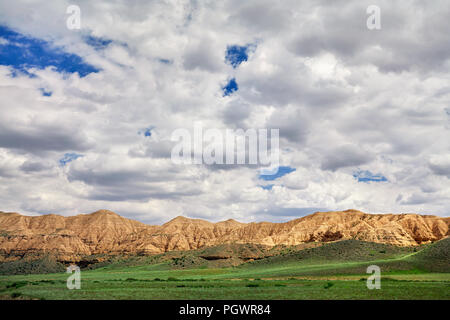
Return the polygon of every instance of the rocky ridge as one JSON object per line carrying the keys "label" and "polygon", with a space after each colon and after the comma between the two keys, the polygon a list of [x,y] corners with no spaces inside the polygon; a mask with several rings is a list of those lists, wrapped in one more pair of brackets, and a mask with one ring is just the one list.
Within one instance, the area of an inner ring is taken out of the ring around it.
{"label": "rocky ridge", "polygon": [[177,250],[189,250],[229,243],[247,243],[268,246],[283,245],[287,246],[313,242],[325,242],[352,239],[403,246],[413,246],[439,240],[449,235],[450,218],[446,218],[429,215],[407,214],[369,214],[354,210],[330,212],[319,212],[284,223],[261,222],[257,223],[241,223],[231,219],[226,221],[214,223],[203,220],[178,217],[160,226],[146,224],[126,218],[107,210],[100,210],[93,213],[66,217],[54,214],[38,216],[26,216],[16,213],[0,212],[0,261],[16,259],[32,254],[55,254],[61,261],[78,261],[82,256],[103,255],[151,255]]}

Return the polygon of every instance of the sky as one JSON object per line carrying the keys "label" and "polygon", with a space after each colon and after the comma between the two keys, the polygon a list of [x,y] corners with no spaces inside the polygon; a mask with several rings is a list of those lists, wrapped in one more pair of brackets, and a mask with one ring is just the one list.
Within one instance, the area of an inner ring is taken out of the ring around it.
{"label": "sky", "polygon": [[[126,217],[151,224],[159,224],[179,215],[216,221],[233,218],[239,221],[285,221],[317,211],[355,209],[371,213],[416,213],[450,216],[450,43],[449,39],[450,1],[281,1],[77,1],[0,1],[0,210],[33,215],[56,213],[66,216],[108,209]],[[277,174],[263,177],[255,166],[241,165],[219,166],[176,164],[171,161],[171,133],[178,128],[191,128],[199,121],[208,128],[231,129],[278,128],[280,137],[280,169]],[[78,5],[81,11],[80,29],[67,29],[68,5]],[[381,29],[367,29],[368,5],[380,7]]]}

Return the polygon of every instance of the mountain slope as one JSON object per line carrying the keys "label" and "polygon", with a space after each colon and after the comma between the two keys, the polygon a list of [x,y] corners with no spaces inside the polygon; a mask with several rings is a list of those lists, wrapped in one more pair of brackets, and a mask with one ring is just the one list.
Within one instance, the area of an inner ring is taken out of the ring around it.
{"label": "mountain slope", "polygon": [[352,239],[403,246],[411,246],[436,241],[446,237],[449,233],[450,219],[427,215],[407,214],[368,214],[355,210],[350,210],[339,212],[320,212],[284,223],[242,223],[232,220],[214,223],[198,219],[190,219],[183,217],[178,217],[160,226],[152,226],[122,217],[111,211],[101,210],[93,213],[67,217],[52,214],[32,217],[13,213],[0,213],[0,260],[12,260],[31,254],[51,253],[63,261],[77,261],[83,256],[103,254],[113,255],[120,254],[154,254],[176,250],[189,250],[229,243],[250,243],[268,246],[281,245],[293,245],[312,242],[325,242]]}

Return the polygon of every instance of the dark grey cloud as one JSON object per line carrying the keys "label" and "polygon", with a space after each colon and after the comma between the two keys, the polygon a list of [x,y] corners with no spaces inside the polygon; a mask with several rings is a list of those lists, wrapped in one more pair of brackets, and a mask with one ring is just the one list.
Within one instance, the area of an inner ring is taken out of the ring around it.
{"label": "dark grey cloud", "polygon": [[136,186],[133,188],[128,188],[124,191],[123,187],[105,187],[99,190],[94,190],[88,194],[87,199],[92,200],[99,201],[109,201],[116,202],[129,201],[146,202],[152,199],[160,199],[176,200],[182,197],[197,196],[201,194],[201,192],[166,192],[145,186]]}
{"label": "dark grey cloud", "polygon": [[296,218],[300,218],[317,212],[323,212],[330,211],[330,209],[322,207],[297,207],[289,208],[275,207],[263,212],[258,212],[258,216],[262,217],[258,221],[278,222],[276,223],[290,221]]}
{"label": "dark grey cloud", "polygon": [[245,122],[251,114],[253,109],[251,105],[243,101],[235,100],[228,104],[226,108],[223,112],[223,118],[225,123],[231,126],[238,128],[245,128]]}
{"label": "dark grey cloud", "polygon": [[240,96],[244,97],[249,102],[266,105],[272,105],[282,107],[291,104],[323,109],[330,108],[335,108],[348,100],[352,93],[346,88],[337,86],[331,81],[323,81],[316,83],[311,79],[310,70],[305,66],[297,66],[293,73],[292,66],[286,65],[278,72],[267,75],[256,74],[250,79],[238,80],[240,87]]}
{"label": "dark grey cloud", "polygon": [[[363,143],[366,148],[370,148],[377,144],[383,144],[390,155],[417,155],[434,143],[436,139],[435,132],[442,121],[434,119],[434,110],[420,105],[419,108],[412,106],[411,107],[393,104],[389,101],[384,101],[369,107],[356,107],[341,111],[336,120],[333,124],[339,133],[345,136],[347,141],[355,143]],[[394,92],[390,92],[385,99],[395,99]]]}
{"label": "dark grey cloud", "polygon": [[281,216],[300,217],[304,216],[318,212],[329,211],[329,210],[325,208],[311,207],[305,207],[303,208],[279,208],[271,209],[270,213],[276,216]]}
{"label": "dark grey cloud", "polygon": [[256,2],[238,1],[232,2],[228,4],[228,9],[232,12],[229,17],[228,20],[230,24],[237,24],[243,26],[257,34],[264,32],[279,32],[285,28],[288,24],[292,14],[288,7],[277,5],[277,3],[272,1],[261,0]]}
{"label": "dark grey cloud", "polygon": [[164,177],[156,175],[150,178],[148,175],[138,170],[125,170],[127,169],[120,170],[108,171],[104,171],[100,168],[96,169],[75,169],[71,167],[68,173],[68,177],[69,181],[82,181],[88,185],[97,186],[110,186],[114,185],[119,186],[124,186],[126,185],[143,183],[151,181],[164,181]]}
{"label": "dark grey cloud", "polygon": [[284,138],[291,142],[298,144],[301,144],[305,142],[310,129],[310,119],[306,113],[298,109],[293,109],[285,108],[272,114],[272,116],[267,120],[266,126],[271,129],[279,129],[279,134],[280,138]]}
{"label": "dark grey cloud", "polygon": [[0,177],[5,178],[12,178],[16,176],[16,174],[11,171],[10,168],[0,166]]}
{"label": "dark grey cloud", "polygon": [[372,154],[356,146],[352,145],[345,145],[340,147],[329,150],[323,157],[321,167],[324,170],[329,170],[334,171],[340,168],[357,166],[365,164],[369,162],[374,159]]}
{"label": "dark grey cloud", "polygon": [[32,161],[27,160],[20,166],[20,170],[27,173],[39,172],[43,171],[48,170],[52,167],[51,164],[46,162],[47,163],[42,162]]}
{"label": "dark grey cloud", "polygon": [[78,168],[75,166],[69,168],[67,176],[69,181],[80,181],[92,187],[87,196],[89,200],[120,201],[147,201],[150,199],[175,199],[184,196],[200,195],[200,191],[199,187],[191,181],[178,176],[182,169],[166,171],[139,168],[131,169],[124,169],[107,170],[99,168]]}
{"label": "dark grey cloud", "polygon": [[405,199],[398,198],[400,204],[405,205],[418,205],[425,204],[431,202],[435,200],[434,197],[429,195],[430,194],[417,193],[413,193],[412,195]]}
{"label": "dark grey cloud", "polygon": [[429,168],[431,169],[434,174],[442,176],[446,176],[446,177],[450,178],[450,162],[444,163],[445,162],[440,163],[436,163],[430,162],[429,164]]}
{"label": "dark grey cloud", "polygon": [[20,128],[13,128],[3,125],[0,128],[0,147],[10,149],[18,150],[24,152],[36,154],[42,154],[49,151],[84,151],[88,149],[92,146],[84,137],[82,133],[62,127],[56,126],[47,126]]}
{"label": "dark grey cloud", "polygon": [[196,43],[187,48],[184,57],[183,66],[184,64],[185,69],[190,70],[198,69],[213,72],[220,70],[223,59],[213,47],[212,48],[211,39],[204,39]]}
{"label": "dark grey cloud", "polygon": [[156,158],[170,158],[172,149],[177,142],[163,140],[165,141],[152,141],[148,142],[143,145],[136,147],[131,148],[128,153],[129,156],[132,157],[149,158],[147,157]]}
{"label": "dark grey cloud", "polygon": [[[415,69],[428,72],[432,69],[439,71],[450,57],[450,44],[447,40],[448,21],[450,17],[450,7],[447,1],[419,2],[408,1],[406,5],[389,1],[379,1],[375,3],[368,1],[347,1],[343,2],[324,3],[316,7],[318,19],[306,16],[298,35],[294,36],[290,46],[291,50],[300,56],[314,56],[324,52],[330,52],[350,64],[375,64],[382,72],[398,72]],[[366,23],[367,18],[366,7],[374,4],[379,6],[381,11],[381,30],[368,30]]]}

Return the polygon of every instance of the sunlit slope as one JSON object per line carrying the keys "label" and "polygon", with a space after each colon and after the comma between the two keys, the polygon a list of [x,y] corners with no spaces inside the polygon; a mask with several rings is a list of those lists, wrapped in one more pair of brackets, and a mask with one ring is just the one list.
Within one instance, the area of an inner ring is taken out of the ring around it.
{"label": "sunlit slope", "polygon": [[420,248],[400,248],[388,245],[370,243],[353,240],[330,243],[317,248],[308,249],[294,253],[272,257],[242,265],[239,269],[238,273],[243,276],[265,277],[315,275],[365,274],[368,266],[374,264],[379,266],[383,274],[389,274],[398,272],[407,273],[418,273],[437,272],[450,273],[449,245],[450,240],[448,238]]}

